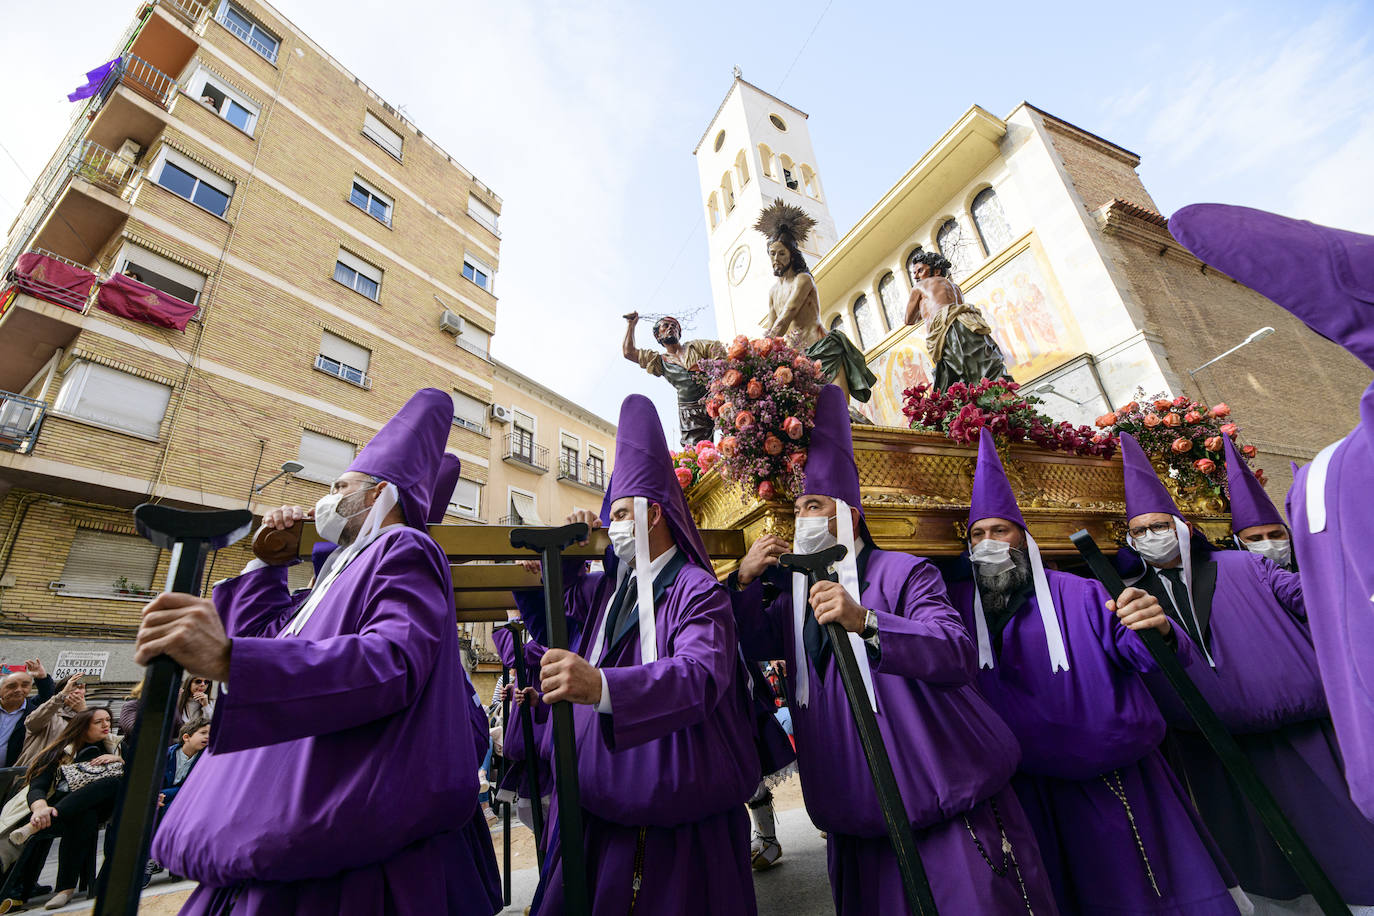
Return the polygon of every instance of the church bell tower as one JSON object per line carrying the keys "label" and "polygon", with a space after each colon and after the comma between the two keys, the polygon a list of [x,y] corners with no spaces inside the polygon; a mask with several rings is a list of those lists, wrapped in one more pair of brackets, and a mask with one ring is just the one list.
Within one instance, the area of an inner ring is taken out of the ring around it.
{"label": "church bell tower", "polygon": [[807,114],[744,80],[736,66],[733,82],[695,149],[707,228],[711,279],[718,339],[727,342],[737,335],[762,336],[768,310],[768,291],[774,281],[765,238],[752,228],[762,209],[776,198],[803,208],[818,221],[802,250],[809,267],[833,246],[838,236],[827,205],[810,137]]}

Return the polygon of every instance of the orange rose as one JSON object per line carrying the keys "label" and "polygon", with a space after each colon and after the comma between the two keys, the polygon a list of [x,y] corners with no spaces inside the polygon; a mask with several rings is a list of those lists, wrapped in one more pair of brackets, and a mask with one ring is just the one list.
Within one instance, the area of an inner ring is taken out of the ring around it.
{"label": "orange rose", "polygon": [[1213,460],[1206,458],[1202,458],[1193,462],[1193,467],[1202,474],[1211,474],[1217,466]]}
{"label": "orange rose", "polygon": [[1192,424],[1200,423],[1203,419],[1203,414],[1196,411],[1189,411],[1184,417],[1184,423]]}
{"label": "orange rose", "polygon": [[714,419],[719,417],[720,413],[720,409],[723,403],[722,399],[716,398],[711,398],[706,404],[706,411],[710,417]]}
{"label": "orange rose", "polygon": [[807,451],[804,449],[800,449],[790,455],[787,460],[787,464],[790,471],[794,472],[805,466],[807,458]]}
{"label": "orange rose", "polygon": [[1161,411],[1161,412],[1169,410],[1174,405],[1171,399],[1161,399],[1153,402],[1153,405],[1157,411]]}
{"label": "orange rose", "polygon": [[1234,438],[1238,433],[1238,426],[1233,423],[1228,423],[1220,426],[1220,431],[1224,434],[1232,438]]}
{"label": "orange rose", "polygon": [[758,356],[766,356],[773,350],[773,342],[771,338],[762,338],[751,341],[751,345],[754,353]]}
{"label": "orange rose", "polygon": [[804,432],[804,426],[800,420],[793,416],[789,416],[784,419],[782,426],[783,430],[791,439],[796,440],[800,439]]}
{"label": "orange rose", "polygon": [[740,371],[735,369],[729,369],[723,375],[721,380],[724,385],[728,387],[737,387],[743,381],[744,377]]}
{"label": "orange rose", "polygon": [[722,455],[727,458],[733,457],[736,453],[737,449],[737,438],[734,436],[727,436],[721,439],[719,446],[719,450]]}
{"label": "orange rose", "polygon": [[786,366],[781,366],[776,369],[774,373],[775,380],[778,384],[787,385],[793,383],[793,373],[791,369]]}
{"label": "orange rose", "polygon": [[1183,420],[1177,413],[1169,412],[1163,419],[1166,426],[1173,427],[1178,427],[1182,425]]}
{"label": "orange rose", "polygon": [[1241,452],[1245,457],[1253,459],[1257,453],[1256,447],[1252,445],[1246,445],[1241,448]]}
{"label": "orange rose", "polygon": [[767,454],[774,456],[781,454],[783,447],[783,441],[774,435],[770,434],[765,438],[764,449]]}
{"label": "orange rose", "polygon": [[1136,411],[1139,409],[1139,405],[1137,401],[1132,401],[1116,410],[1117,414],[1128,414]]}
{"label": "orange rose", "polygon": [[1111,426],[1117,422],[1118,418],[1116,413],[1108,413],[1096,419],[1095,424],[1098,428],[1103,428]]}
{"label": "orange rose", "polygon": [[1267,478],[1262,469],[1258,469],[1255,471],[1255,475],[1258,481],[1262,486],[1267,485]]}
{"label": "orange rose", "polygon": [[735,425],[737,429],[742,431],[753,426],[755,421],[751,412],[745,410],[739,412],[735,418]]}
{"label": "orange rose", "polygon": [[1230,415],[1231,409],[1225,403],[1221,403],[1211,408],[1209,414],[1214,418],[1224,418]]}
{"label": "orange rose", "polygon": [[736,338],[731,344],[726,352],[727,358],[731,360],[739,360],[746,356],[749,351],[748,341],[741,336]]}
{"label": "orange rose", "polygon": [[1192,449],[1192,443],[1189,439],[1180,437],[1175,439],[1171,445],[1172,451],[1177,454],[1184,454],[1188,452]]}
{"label": "orange rose", "polygon": [[746,391],[749,398],[753,399],[757,399],[761,397],[763,393],[763,384],[757,379],[750,379],[747,386]]}
{"label": "orange rose", "polygon": [[1158,427],[1163,421],[1157,414],[1151,413],[1146,413],[1142,420],[1144,426],[1152,429]]}
{"label": "orange rose", "polygon": [[812,361],[812,367],[815,375],[819,378],[824,378],[824,367],[821,361],[817,359]]}
{"label": "orange rose", "polygon": [[1220,452],[1223,448],[1223,438],[1220,436],[1214,436],[1206,439],[1204,443],[1206,449],[1213,452]]}
{"label": "orange rose", "polygon": [[770,500],[776,497],[776,488],[772,482],[765,480],[760,483],[757,489],[757,494],[761,499]]}

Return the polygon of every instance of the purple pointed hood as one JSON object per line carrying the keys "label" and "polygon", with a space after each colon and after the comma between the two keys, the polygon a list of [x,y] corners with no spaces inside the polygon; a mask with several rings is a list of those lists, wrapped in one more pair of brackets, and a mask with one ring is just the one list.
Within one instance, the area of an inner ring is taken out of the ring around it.
{"label": "purple pointed hood", "polygon": [[428,523],[432,525],[442,523],[447,509],[450,503],[461,472],[461,460],[451,453],[446,452],[441,456],[439,469],[434,483],[429,510]]}
{"label": "purple pointed hood", "polygon": [[1134,437],[1127,433],[1119,435],[1123,462],[1126,515],[1127,520],[1149,513],[1168,513],[1182,519],[1183,517],[1164,484],[1159,478],[1145,453]]}
{"label": "purple pointed hood", "polygon": [[319,541],[312,545],[311,552],[311,560],[315,576],[318,577],[324,565],[328,558],[338,547],[336,543],[328,541]]}
{"label": "purple pointed hood", "polygon": [[642,395],[631,394],[622,403],[616,440],[615,462],[601,511],[602,525],[610,523],[610,506],[622,497],[642,497],[660,504],[677,546],[685,552],[690,560],[708,571],[713,571],[709,556],[688,508],[681,486],[677,479],[659,417],[651,401]]}
{"label": "purple pointed hood", "polygon": [[1261,525],[1285,524],[1257,478],[1250,470],[1229,436],[1223,436],[1233,533],[1245,528]]}
{"label": "purple pointed hood", "polygon": [[428,388],[417,392],[357,455],[348,470],[363,473],[391,483],[398,489],[398,502],[408,526],[426,530],[432,495],[453,418],[453,403],[450,395],[438,389]]}
{"label": "purple pointed hood", "polygon": [[834,385],[826,385],[819,394],[807,454],[803,495],[822,495],[842,500],[850,506],[862,510],[859,477],[853,451],[851,422],[848,411],[848,403],[842,390]]}
{"label": "purple pointed hood", "polygon": [[1340,345],[1369,366],[1374,368],[1374,236],[1331,228],[1254,209],[1217,204],[1194,204],[1177,211],[1167,225],[1176,240],[1201,260],[1274,301],[1320,335]]}
{"label": "purple pointed hood", "polygon": [[1023,529],[1027,527],[996,449],[995,436],[988,430],[983,428],[980,432],[979,451],[972,493],[968,523],[969,527],[986,518],[1002,518],[1013,522]]}

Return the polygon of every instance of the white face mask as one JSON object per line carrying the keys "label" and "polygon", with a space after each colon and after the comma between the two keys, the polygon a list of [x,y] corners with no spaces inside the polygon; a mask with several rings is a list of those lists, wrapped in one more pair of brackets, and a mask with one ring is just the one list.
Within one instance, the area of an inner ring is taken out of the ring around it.
{"label": "white face mask", "polygon": [[1015,562],[1011,555],[1011,545],[1007,542],[988,537],[981,540],[970,549],[970,560],[978,567],[979,571],[987,575],[994,575],[1008,571],[1015,567]]}
{"label": "white face mask", "polygon": [[627,519],[611,522],[607,529],[614,554],[620,561],[628,566],[633,566],[635,557],[635,523],[633,519]]}
{"label": "white face mask", "polygon": [[321,498],[315,506],[314,519],[317,530],[323,538],[339,544],[349,520],[368,511],[371,507],[366,505],[359,511],[347,516],[339,514],[338,507],[341,500],[351,494],[331,493]]}
{"label": "white face mask", "polygon": [[1180,556],[1180,549],[1176,532],[1151,532],[1137,538],[1128,536],[1129,545],[1147,562],[1156,566],[1172,562]]}
{"label": "white face mask", "polygon": [[829,527],[832,517],[800,517],[795,520],[795,537],[793,547],[794,552],[800,555],[814,554],[836,544],[838,539],[830,531]]}
{"label": "white face mask", "polygon": [[1245,549],[1265,557],[1281,567],[1286,567],[1290,564],[1292,555],[1291,540],[1287,539],[1276,540],[1266,539],[1256,542],[1248,542],[1244,544]]}

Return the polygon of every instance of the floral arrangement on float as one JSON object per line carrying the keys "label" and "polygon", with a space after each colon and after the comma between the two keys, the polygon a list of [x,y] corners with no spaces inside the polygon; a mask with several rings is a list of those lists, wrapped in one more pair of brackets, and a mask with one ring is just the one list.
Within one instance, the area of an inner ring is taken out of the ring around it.
{"label": "floral arrangement on float", "polygon": [[682,489],[687,490],[715,466],[720,457],[720,453],[711,440],[701,440],[693,447],[670,453],[675,475]]}
{"label": "floral arrangement on float", "polygon": [[[1143,389],[1137,389],[1135,400],[1097,419],[1096,426],[1115,434],[1126,432],[1135,437],[1148,456],[1167,467],[1181,489],[1203,489],[1216,496],[1225,495],[1226,485],[1223,435],[1235,439],[1239,432],[1237,424],[1230,420],[1231,410],[1224,402],[1211,407],[1185,396],[1171,397],[1162,393],[1146,397]],[[1256,456],[1255,446],[1246,445],[1238,448],[1247,463]],[[1254,471],[1261,484],[1268,482],[1262,469]]]}
{"label": "floral arrangement on float", "polygon": [[991,431],[1002,444],[1031,443],[1043,449],[1084,456],[1110,457],[1115,453],[1117,441],[1110,431],[1102,432],[1087,426],[1076,426],[1066,421],[1057,421],[1040,411],[1041,399],[1021,393],[1019,383],[1006,379],[984,379],[973,385],[958,381],[943,391],[924,384],[905,390],[903,411],[912,429],[940,433],[958,443],[975,444],[983,428]]}
{"label": "floral arrangement on float", "polygon": [[789,498],[801,492],[808,442],[823,376],[822,366],[779,338],[749,339],[742,335],[730,342],[724,359],[701,361],[710,385],[705,406],[721,438],[715,447],[719,457],[714,463],[723,477],[739,485],[743,500]]}

